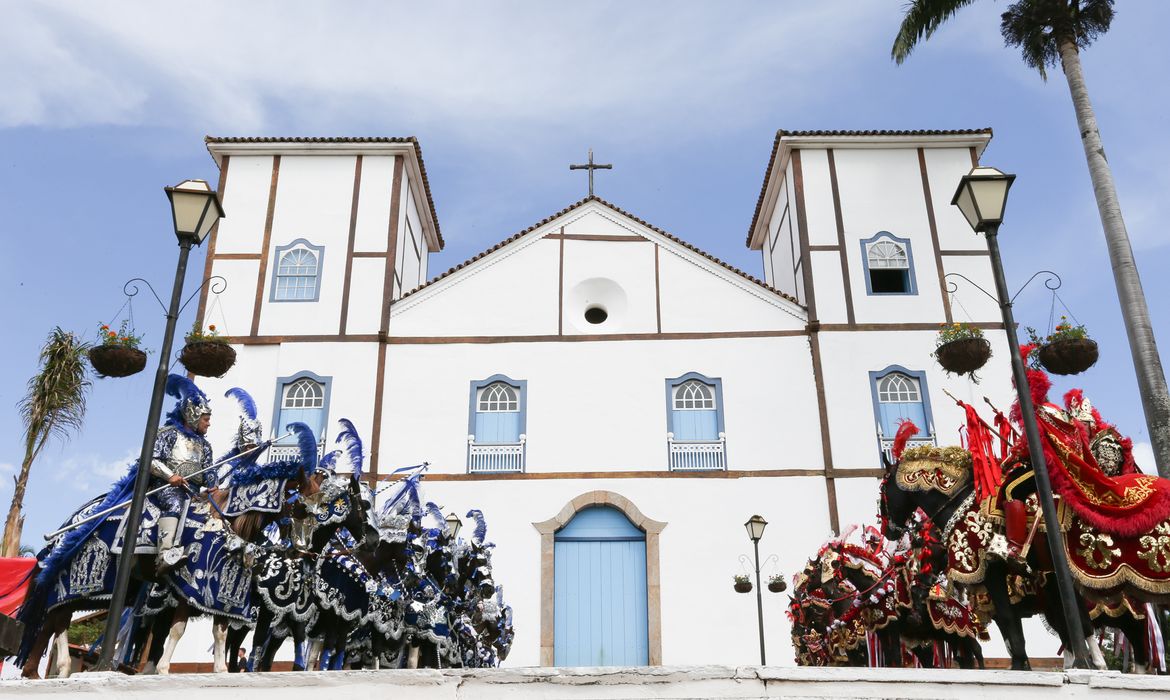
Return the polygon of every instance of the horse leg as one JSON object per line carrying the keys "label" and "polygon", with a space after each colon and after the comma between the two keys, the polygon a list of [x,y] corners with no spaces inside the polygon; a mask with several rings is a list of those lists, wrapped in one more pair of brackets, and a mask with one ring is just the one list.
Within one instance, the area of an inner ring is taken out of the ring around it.
{"label": "horse leg", "polygon": [[1130,643],[1133,654],[1133,674],[1148,674],[1151,660],[1151,652],[1148,634],[1148,624],[1157,624],[1157,620],[1152,618],[1138,620],[1128,613],[1114,620],[1114,624],[1120,629]]}
{"label": "horse leg", "polygon": [[406,668],[415,669],[419,668],[420,646],[416,644],[411,644],[407,656],[407,663]]}
{"label": "horse leg", "polygon": [[306,649],[305,645],[306,635],[305,624],[301,621],[291,621],[289,625],[293,635],[294,645],[294,654],[293,671],[303,671],[307,669],[305,654],[306,656]]}
{"label": "horse leg", "polygon": [[995,610],[993,617],[1002,635],[1012,660],[1012,670],[1031,670],[1030,663],[1027,654],[1021,619],[1012,606],[1007,586],[1007,573],[1003,566],[989,566],[985,581],[986,588]]}
{"label": "horse leg", "polygon": [[306,669],[317,669],[321,656],[323,655],[324,641],[323,637],[314,637],[310,644],[308,657],[306,660]]}
{"label": "horse leg", "polygon": [[56,637],[55,641],[56,651],[57,673],[57,678],[69,678],[72,668],[72,663],[69,651],[68,632],[70,617],[62,616],[61,620],[57,621]]}
{"label": "horse leg", "polygon": [[39,663],[46,650],[53,635],[59,624],[62,615],[67,622],[71,617],[71,613],[59,609],[49,614],[47,619],[43,621],[32,644],[28,657],[22,669],[22,677],[26,679],[40,679],[39,670]]}
{"label": "horse leg", "polygon": [[163,675],[168,675],[172,658],[178,643],[185,631],[189,615],[189,608],[185,603],[181,603],[174,611],[173,619],[164,644],[162,655],[157,665],[158,672]]}
{"label": "horse leg", "polygon": [[274,612],[261,604],[257,617],[256,625],[253,631],[252,642],[252,648],[248,658],[249,671],[260,671],[265,670],[262,663],[266,649],[269,644],[269,638],[274,617]]}
{"label": "horse leg", "polygon": [[228,619],[216,616],[213,620],[213,626],[212,630],[214,643],[213,654],[213,673],[226,673],[228,670],[226,655],[226,645],[228,633]]}
{"label": "horse leg", "polygon": [[156,615],[152,623],[150,646],[147,653],[147,661],[143,668],[142,675],[154,675],[158,673],[157,665],[162,657],[168,632],[174,617],[174,608],[169,608]]}

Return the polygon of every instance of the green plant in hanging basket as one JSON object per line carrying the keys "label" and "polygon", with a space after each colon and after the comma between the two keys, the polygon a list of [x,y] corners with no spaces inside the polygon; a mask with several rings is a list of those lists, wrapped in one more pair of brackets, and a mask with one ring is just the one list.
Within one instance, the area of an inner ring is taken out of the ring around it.
{"label": "green plant in hanging basket", "polygon": [[782,574],[777,574],[769,576],[767,586],[770,592],[781,593],[787,589],[787,582]]}
{"label": "green plant in hanging basket", "polygon": [[1030,326],[1026,329],[1033,344],[1038,346],[1033,352],[1031,359],[1052,373],[1062,375],[1072,375],[1085,371],[1097,362],[1099,355],[1097,343],[1090,338],[1084,325],[1071,323],[1066,316],[1061,316],[1060,321],[1054,328],[1051,334],[1043,338]]}
{"label": "green plant in hanging basket", "polygon": [[214,324],[208,325],[205,331],[197,322],[184,338],[186,343],[179,356],[180,362],[193,374],[210,377],[220,377],[234,365],[236,358],[236,352],[228,343],[227,339],[220,335]]}
{"label": "green plant in hanging basket", "polygon": [[745,574],[741,575],[733,575],[733,587],[736,592],[745,593],[750,592],[753,587],[749,576]]}
{"label": "green plant in hanging basket", "polygon": [[115,332],[108,324],[100,324],[99,329],[99,343],[90,348],[87,353],[91,364],[101,377],[123,377],[135,374],[143,370],[146,363],[146,353],[138,348],[143,338],[129,327],[129,319],[123,321]]}
{"label": "green plant in hanging basket", "polygon": [[970,374],[974,380],[974,372],[984,366],[992,354],[990,344],[984,336],[983,331],[972,324],[960,322],[940,324],[940,329],[936,336],[936,348],[934,352],[937,361],[946,371],[957,374]]}

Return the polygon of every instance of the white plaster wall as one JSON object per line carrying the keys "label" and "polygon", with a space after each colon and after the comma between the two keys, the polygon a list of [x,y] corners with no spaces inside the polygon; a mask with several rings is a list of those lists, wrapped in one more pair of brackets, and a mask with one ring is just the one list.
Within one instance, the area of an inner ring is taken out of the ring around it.
{"label": "white plaster wall", "polygon": [[[339,324],[353,186],[355,156],[286,156],[282,158],[271,237],[270,260],[262,295],[263,301],[260,322],[260,335],[309,334],[336,334]],[[314,302],[271,302],[271,286],[277,269],[276,248],[301,238],[324,248],[321,265],[319,300]]]}
{"label": "white plaster wall", "polygon": [[273,156],[234,156],[229,159],[225,191],[221,195],[225,216],[220,222],[216,238],[216,253],[259,253],[262,243],[271,180]]}
{"label": "white plaster wall", "polygon": [[[965,280],[952,277],[947,280],[955,283],[955,290],[951,304],[954,321],[973,321],[1002,323],[1001,311],[996,303]],[[995,284],[989,256],[944,256],[943,261],[945,273],[960,273],[981,286],[991,294],[995,294]],[[1047,294],[1042,285],[1041,279],[1028,292],[1036,295],[1034,299],[1043,299]],[[1036,325],[1037,321],[1025,318],[1016,318],[1023,325]],[[1024,281],[1018,279],[1017,284]]]}
{"label": "white plaster wall", "polygon": [[[822,332],[820,339],[823,366],[827,368],[824,380],[829,419],[834,466],[840,469],[880,467],[876,436],[876,420],[868,372],[881,370],[896,364],[914,371],[925,371],[936,433],[942,445],[959,444],[957,429],[965,422],[964,414],[943,392],[944,388],[988,414],[982,397],[987,396],[1002,410],[1007,410],[1011,393],[1009,358],[1005,356],[1006,340],[1002,331],[987,331],[987,336],[993,347],[993,356],[986,367],[978,373],[984,382],[976,386],[967,377],[948,377],[931,355],[934,348],[934,331],[871,332]],[[920,426],[923,436],[927,431],[926,426]]]}
{"label": "white plaster wall", "polygon": [[[624,242],[564,240],[564,255],[563,331],[566,335],[624,333],[656,333],[657,321],[655,277],[655,245],[652,241]],[[604,304],[609,315],[605,322],[598,324],[588,323],[583,316],[589,305]],[[610,292],[624,303],[606,303]],[[591,287],[604,288],[599,294],[584,291]],[[615,285],[620,292],[613,291],[611,285]]]}
{"label": "white plaster wall", "polygon": [[[837,232],[827,151],[823,149],[801,149],[800,151],[805,200],[805,207],[810,245],[833,245],[837,243]],[[834,152],[839,184],[841,181],[843,166],[840,155],[842,151],[838,149]],[[843,189],[840,195],[844,203],[845,197]]]}
{"label": "white plaster wall", "polygon": [[527,444],[528,472],[666,469],[666,380],[693,371],[722,379],[729,467],[734,469],[822,467],[817,411],[799,408],[816,405],[807,340],[802,337],[699,340],[389,346],[382,445],[384,463],[402,466],[430,460],[438,472],[465,473],[470,382],[499,373],[528,383]]}
{"label": "white plaster wall", "polygon": [[[942,295],[939,285],[916,150],[912,148],[896,149],[837,149],[835,153],[845,235],[845,253],[849,258],[856,319],[859,323],[875,322],[915,322],[943,320]],[[868,296],[860,242],[881,231],[888,231],[895,236],[910,240],[917,295]]]}
{"label": "white plaster wall", "polygon": [[834,251],[811,251],[810,255],[815,293],[817,319],[823,323],[846,323],[848,319],[846,299],[841,267],[841,254]]}
{"label": "white plaster wall", "polygon": [[[637,233],[634,226],[633,222],[625,221],[619,222],[617,213],[607,208],[591,206],[583,210],[579,216],[574,216],[564,223],[564,232],[570,234],[629,235]],[[547,228],[554,228],[559,230],[560,226],[554,222]]]}
{"label": "white plaster wall", "polygon": [[970,151],[966,148],[931,148],[924,151],[941,248],[945,250],[987,250],[983,236],[973,232],[957,207],[950,204],[961,178],[969,172],[972,167]]}
{"label": "white plaster wall", "polygon": [[[770,256],[770,264],[773,276],[772,285],[779,290],[794,296],[797,290],[794,270],[796,257],[793,251],[799,248],[797,231],[795,225],[795,206],[791,196],[790,179],[786,179],[782,186],[781,197],[777,203],[771,224],[774,228],[767,243],[766,254]],[[786,204],[789,208],[787,216],[783,215]]]}
{"label": "white plaster wall", "polygon": [[381,324],[381,309],[384,280],[387,262],[384,258],[354,258],[351,273],[350,303],[348,309],[347,334],[373,334],[379,332]]}
{"label": "white plaster wall", "polygon": [[327,420],[327,438],[330,442],[337,432],[336,421],[342,417],[352,420],[367,445],[372,438],[372,416],[377,356],[377,343],[284,343],[280,345],[234,346],[237,352],[237,364],[222,378],[199,379],[197,383],[211,399],[214,412],[209,438],[217,454],[227,451],[237,424],[238,413],[233,401],[222,398],[225,391],[232,386],[241,386],[251,394],[256,403],[259,416],[269,434],[282,435],[285,427],[273,425],[273,410],[276,403],[277,378],[289,376],[305,370],[324,377],[331,377],[329,410]]}
{"label": "white plaster wall", "polygon": [[355,251],[384,252],[387,247],[393,173],[395,157],[389,156],[371,156],[367,155],[363,157],[358,208],[355,229]]}
{"label": "white plaster wall", "polygon": [[216,324],[220,335],[248,335],[251,325],[257,276],[259,269],[259,260],[226,260],[218,259],[213,261],[211,275],[223,277],[226,281],[226,286],[216,302],[216,295],[209,294],[205,311],[205,324]]}
{"label": "white plaster wall", "polygon": [[803,314],[803,310],[750,282],[730,273],[734,281],[700,267],[697,263],[664,247],[660,252],[660,288],[662,312],[662,329],[663,333],[680,332],[743,331],[766,330],[797,330],[804,328],[804,320],[794,314]]}
{"label": "white plaster wall", "polygon": [[[768,563],[763,573],[794,574],[829,534],[827,504],[822,479],[793,477],[720,480],[702,479],[632,479],[546,480],[485,484],[481,482],[425,482],[423,496],[461,514],[474,507],[484,510],[490,540],[498,545],[493,551],[494,578],[505,587],[505,598],[515,609],[516,640],[506,666],[539,665],[540,623],[540,537],[531,523],[554,517],[564,505],[580,494],[595,490],[610,490],[625,496],[649,518],[666,522],[660,541],[663,664],[758,663],[758,645],[755,596],[734,593],[730,577],[745,570],[737,558],[752,551],[742,523],[757,512],[770,522],[760,545],[761,562],[775,554],[778,560]],[[764,591],[765,632],[770,664],[793,665],[789,624],[783,612],[788,602],[787,595]]]}
{"label": "white plaster wall", "polygon": [[424,292],[425,298],[409,297],[391,309],[391,331],[397,336],[543,335],[557,333],[557,300],[559,241],[530,239],[491,260],[491,264],[457,280],[440,283],[443,287]]}

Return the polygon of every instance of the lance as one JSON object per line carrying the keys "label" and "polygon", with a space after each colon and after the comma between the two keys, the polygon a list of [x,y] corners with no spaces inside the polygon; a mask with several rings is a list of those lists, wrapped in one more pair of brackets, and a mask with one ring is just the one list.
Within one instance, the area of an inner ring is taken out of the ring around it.
{"label": "lance", "polygon": [[[990,433],[998,438],[1010,447],[1010,443],[992,426],[980,416],[976,415],[977,419],[988,429]],[[959,405],[966,405],[963,401],[951,394],[947,389],[943,388],[943,392],[952,399]],[[1013,427],[1013,432],[1018,438],[1018,433],[1015,432]]]}
{"label": "lance", "polygon": [[[51,540],[61,534],[74,529],[82,525],[126,507],[133,503],[131,499],[92,514],[79,521],[69,524],[43,536],[46,541]],[[265,449],[275,442],[294,433],[290,432],[279,437],[261,444],[215,463],[208,467],[194,472],[187,476],[192,477],[215,468],[240,457],[247,455],[258,450]],[[155,494],[173,485],[169,483],[146,492],[146,497]]]}

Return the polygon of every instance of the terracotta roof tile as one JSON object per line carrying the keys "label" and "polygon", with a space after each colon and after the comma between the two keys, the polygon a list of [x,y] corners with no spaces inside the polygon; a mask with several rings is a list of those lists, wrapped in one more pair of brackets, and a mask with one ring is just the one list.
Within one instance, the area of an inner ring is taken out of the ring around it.
{"label": "terracotta roof tile", "polygon": [[404,294],[398,301],[420,292],[441,280],[500,249],[556,219],[590,202],[594,201],[646,227],[718,265],[771,292],[795,304],[804,308],[797,299],[767,284],[763,281],[727,263],[662,229],[657,227],[603,199],[593,194],[545,218],[529,227],[501,241],[490,248],[455,266],[422,285]]}
{"label": "terracotta roof tile", "polygon": [[337,143],[341,144],[350,143],[356,144],[367,143],[407,143],[413,145],[417,155],[422,181],[440,250],[446,245],[443,239],[420,145],[416,137],[412,136],[402,137],[308,137],[304,136],[292,137],[265,136],[261,137],[219,137],[207,135],[205,139],[205,144],[226,143]]}
{"label": "terracotta roof tile", "polygon": [[779,129],[776,134],[771,154],[766,167],[761,190],[747,235],[745,245],[749,246],[765,201],[769,176],[775,163],[779,150],[781,139],[785,137],[844,137],[867,136],[939,136],[992,134],[992,128],[946,130],[791,130]]}

